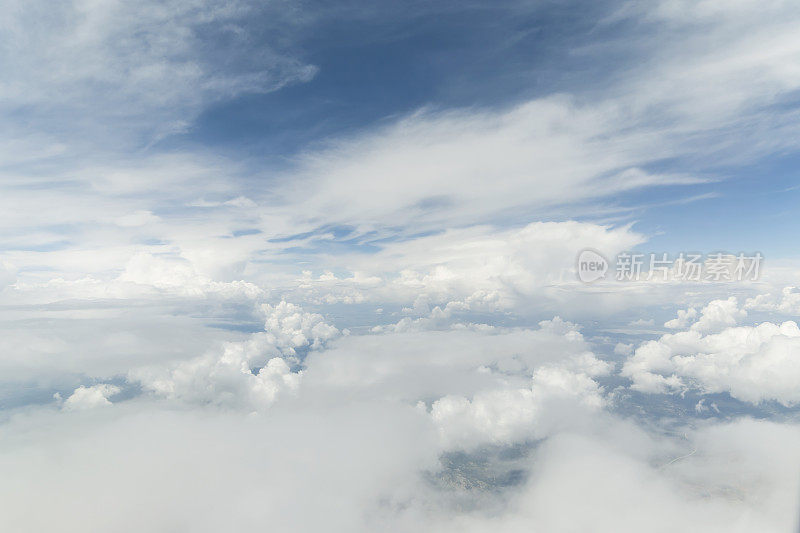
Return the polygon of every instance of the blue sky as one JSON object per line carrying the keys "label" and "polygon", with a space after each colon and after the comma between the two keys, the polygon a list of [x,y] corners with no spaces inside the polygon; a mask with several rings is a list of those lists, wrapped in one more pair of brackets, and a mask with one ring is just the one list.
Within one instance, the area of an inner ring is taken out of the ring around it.
{"label": "blue sky", "polygon": [[[619,223],[636,222],[635,228],[650,237],[648,245],[664,251],[699,250],[760,250],[778,259],[795,256],[787,240],[796,227],[790,212],[796,195],[792,145],[786,123],[796,110],[792,90],[777,91],[781,78],[742,88],[738,118],[732,108],[677,137],[668,131],[680,123],[680,105],[693,105],[691,92],[675,101],[663,95],[634,97],[635,87],[680,82],[680,74],[658,67],[662,49],[679,51],[664,62],[691,61],[717,60],[714,43],[706,50],[684,51],[681,44],[703,39],[694,32],[708,21],[698,20],[694,26],[652,16],[626,5],[606,1],[587,5],[513,2],[491,4],[313,4],[234,9],[226,16],[227,24],[194,23],[181,51],[166,52],[179,73],[181,68],[201,68],[208,88],[192,95],[176,93],[159,103],[160,85],[142,86],[150,101],[139,95],[115,103],[110,99],[118,79],[91,73],[65,82],[64,94],[74,96],[38,107],[23,101],[7,109],[11,131],[35,138],[46,130],[60,148],[54,157],[9,164],[25,173],[78,158],[102,162],[179,153],[217,155],[239,165],[241,192],[258,191],[290,177],[303,157],[354,138],[365,138],[419,112],[501,113],[533,101],[555,97],[568,98],[572,105],[590,107],[641,102],[635,115],[611,120],[641,136],[668,135],[660,142],[673,144],[662,154],[634,158],[644,172],[678,175],[705,183],[671,185],[669,179],[629,191],[611,190],[612,196],[584,205],[543,206],[529,204],[459,222],[523,226],[533,220],[578,220]],[[106,50],[134,62],[142,52],[157,65],[160,42],[144,35],[136,53],[116,45]],[[779,141],[761,139],[770,126],[788,137]],[[95,89],[103,91],[97,100],[109,106],[86,107]],[[167,213],[170,198],[160,198],[152,208]],[[721,44],[728,35],[724,24],[720,24]],[[696,83],[712,84],[719,83],[711,76]],[[118,111],[140,112],[133,120]],[[238,78],[236,89],[220,89]],[[156,77],[144,83],[173,83]],[[60,246],[66,239],[51,241],[47,246]],[[711,93],[700,98],[726,99]],[[617,143],[610,150],[627,150]],[[158,22],[173,30],[169,20]]]}
{"label": "blue sky", "polygon": [[[636,20],[611,19],[621,8],[613,3],[595,3],[591,7],[566,4],[525,5],[517,2],[501,2],[490,6],[435,4],[402,8],[352,3],[329,12],[312,4],[301,9],[312,20],[301,22],[287,47],[301,61],[318,69],[311,79],[263,94],[247,93],[205,107],[186,131],[148,145],[147,151],[173,150],[188,146],[244,159],[268,181],[273,170],[287,168],[297,155],[338,138],[382,126],[421,108],[444,110],[455,108],[503,109],[552,94],[568,94],[586,102],[613,95],[619,80],[651,53],[647,42],[640,50],[625,43],[640,40],[657,26]],[[701,177],[710,183],[650,188],[615,197],[608,205],[619,209],[616,220],[636,221],[636,229],[652,237],[647,244],[654,250],[674,252],[686,250],[762,251],[774,258],[792,258],[797,255],[789,241],[797,226],[791,211],[797,200],[793,149],[759,154],[745,161],[729,161],[726,153],[652,160],[652,168]],[[580,206],[550,219],[606,220],[605,216],[585,215]],[[730,130],[718,133],[724,143],[747,142],[748,131]],[[255,38],[247,44],[256,52],[260,46],[271,46],[273,36],[255,31]],[[497,223],[519,225],[543,214],[533,211]],[[208,48],[225,47],[225,40],[211,33]],[[792,103],[764,112],[776,115],[794,110]],[[270,25],[269,15],[248,22],[255,27]],[[668,37],[678,39],[679,31]]]}

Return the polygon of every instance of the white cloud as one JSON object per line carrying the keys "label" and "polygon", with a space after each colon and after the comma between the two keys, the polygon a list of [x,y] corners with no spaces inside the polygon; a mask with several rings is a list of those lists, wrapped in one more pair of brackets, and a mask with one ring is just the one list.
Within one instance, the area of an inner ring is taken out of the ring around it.
{"label": "white cloud", "polygon": [[[248,531],[263,529],[265,524],[275,531],[373,531],[397,513],[392,508],[423,496],[418,470],[435,465],[436,457],[423,419],[409,406],[317,405],[310,409],[274,412],[267,417],[209,410],[164,410],[147,403],[77,413],[32,412],[0,426],[5,445],[0,452],[0,489],[7,511],[0,516],[0,529],[11,531],[38,531],[55,528],[65,532],[110,531],[158,531],[176,527],[198,532],[227,530]],[[47,513],[35,512],[43,500],[53,502]]]}
{"label": "white cloud", "polygon": [[488,444],[511,444],[545,438],[557,430],[574,423],[579,414],[597,412],[604,404],[602,389],[586,374],[573,372],[557,367],[544,366],[533,373],[531,388],[493,390],[476,394],[472,399],[451,395],[435,401],[431,406],[430,415],[436,424],[445,447],[449,449],[469,449]]}
{"label": "white cloud", "polygon": [[[448,230],[442,233],[395,243],[386,243],[374,254],[345,254],[335,257],[326,257],[329,266],[339,266],[355,273],[350,277],[329,275],[313,278],[306,276],[296,282],[298,297],[320,302],[332,295],[334,301],[373,301],[378,303],[397,302],[406,305],[418,301],[432,307],[439,306],[447,313],[446,306],[488,312],[527,306],[532,297],[543,297],[564,304],[563,300],[582,299],[586,287],[578,282],[574,271],[576,257],[582,248],[595,247],[611,255],[644,242],[644,236],[625,227],[615,228],[593,224],[570,221],[565,222],[535,222],[520,228],[504,229],[485,226]],[[594,298],[597,307],[604,307],[606,303]],[[586,308],[582,303],[575,308]],[[569,286],[569,291],[559,290]]]}
{"label": "white cloud", "polygon": [[334,340],[326,350],[308,354],[302,388],[311,391],[328,391],[332,394],[357,394],[362,397],[393,398],[415,403],[420,400],[433,400],[449,395],[470,397],[482,391],[528,388],[535,372],[543,367],[553,367],[594,377],[610,373],[611,365],[595,356],[588,343],[575,325],[557,318],[551,321],[543,321],[537,329],[516,328],[458,327],[441,330],[410,329],[406,331],[364,335],[352,335]]}
{"label": "white cloud", "polygon": [[[800,436],[797,426],[745,420],[733,423],[708,426],[688,433],[689,441],[669,449],[664,439],[654,439],[633,428],[607,421],[613,428],[615,436],[600,431],[590,436],[585,433],[564,433],[545,442],[535,454],[536,467],[522,493],[512,499],[508,512],[483,515],[476,513],[454,517],[448,516],[434,526],[437,531],[466,531],[472,533],[495,531],[593,531],[604,533],[649,531],[663,533],[679,530],[696,533],[739,531],[787,532],[796,529],[799,455],[794,446]],[[676,458],[688,455],[694,449],[696,453],[675,462]]]}
{"label": "white cloud", "polygon": [[265,329],[271,341],[286,355],[295,355],[295,349],[302,347],[319,348],[329,341],[341,335],[338,329],[324,321],[324,317],[317,313],[304,312],[299,306],[283,301],[274,306],[267,304],[262,305],[262,310],[266,318],[265,323]]}
{"label": "white cloud", "polygon": [[[643,156],[642,138],[631,136],[618,128],[619,114],[612,105],[578,106],[565,96],[538,99],[501,112],[454,111],[444,112],[421,111],[386,128],[343,141],[324,151],[307,154],[299,171],[304,186],[298,187],[294,180],[286,186],[285,196],[304,202],[303,218],[323,214],[330,223],[376,226],[366,221],[379,220],[381,225],[407,225],[412,221],[419,230],[499,218],[502,213],[548,208],[570,202],[605,197],[630,189],[648,186],[697,182],[684,176],[652,175],[638,168],[658,148],[648,145],[648,156]],[[356,194],[363,200],[357,203],[347,201]],[[607,137],[599,140],[601,130]]]}
{"label": "white cloud", "polygon": [[13,283],[16,279],[16,269],[10,262],[4,261],[0,261],[0,292],[7,286]]}
{"label": "white cloud", "polygon": [[775,298],[772,294],[760,294],[748,299],[745,304],[745,309],[752,309],[758,311],[770,311],[790,315],[800,315],[800,292],[796,287],[790,286],[782,288],[780,299]]}
{"label": "white cloud", "polygon": [[251,368],[250,357],[242,352],[241,345],[228,345],[222,355],[208,354],[202,357],[183,362],[170,369],[153,367],[132,371],[129,378],[140,383],[143,388],[165,398],[189,403],[204,404],[260,410],[270,406],[282,394],[291,393],[296,390],[302,377],[302,372],[293,372],[282,358],[274,357],[268,360],[264,366],[257,370]]}
{"label": "white cloud", "polygon": [[664,326],[670,329],[684,329],[688,327],[690,323],[694,321],[697,317],[697,310],[694,308],[689,308],[685,310],[678,310],[677,314],[677,318],[665,322]]}
{"label": "white cloud", "polygon": [[735,398],[752,403],[773,400],[788,406],[800,403],[800,396],[796,384],[800,378],[800,331],[795,322],[774,323],[766,322],[753,326],[731,327],[743,312],[737,308],[735,298],[726,300],[716,300],[704,307],[700,318],[685,331],[664,335],[657,340],[644,342],[625,363],[622,374],[633,380],[633,388],[647,392],[666,392],[696,388],[705,393],[728,392]]}
{"label": "white cloud", "polygon": [[109,397],[113,396],[121,391],[120,387],[108,384],[99,384],[88,387],[80,386],[63,402],[62,409],[67,411],[91,409],[99,407],[111,406],[113,402],[109,401]]}
{"label": "white cloud", "polygon": [[151,211],[144,210],[141,210],[119,217],[114,220],[116,224],[123,227],[136,227],[143,226],[147,224],[157,222],[161,220],[158,216],[154,215]]}
{"label": "white cloud", "polygon": [[254,299],[265,295],[265,291],[256,285],[242,280],[227,282],[216,282],[197,273],[190,262],[178,257],[158,257],[148,253],[138,253],[131,258],[126,265],[123,273],[116,279],[121,282],[147,286],[189,296],[202,296],[210,294],[216,294],[226,297]]}
{"label": "white cloud", "polygon": [[[795,425],[749,420],[686,429],[687,439],[654,433],[602,414],[567,431],[559,431],[542,442],[518,463],[531,473],[521,485],[511,488],[502,507],[491,506],[491,489],[475,493],[476,505],[464,504],[464,492],[452,487],[434,488],[425,480],[438,470],[436,433],[414,406],[381,403],[364,404],[340,396],[337,402],[274,410],[267,416],[205,410],[164,410],[147,403],[132,403],[108,410],[66,413],[32,411],[0,424],[0,490],[7,505],[0,519],[3,530],[40,531],[56,527],[62,531],[155,531],[179,525],[195,532],[260,529],[266,524],[279,531],[467,531],[473,533],[531,531],[665,532],[790,531],[796,524],[800,433]],[[47,513],[35,512],[43,499],[52,502]]]}
{"label": "white cloud", "polygon": [[291,394],[297,390],[303,375],[303,371],[293,371],[287,361],[296,362],[297,350],[302,348],[317,349],[340,335],[339,330],[324,322],[321,315],[305,312],[293,304],[282,302],[273,307],[265,303],[262,308],[266,316],[264,332],[253,334],[246,341],[226,343],[220,354],[212,350],[201,356],[169,365],[156,365],[130,370],[129,379],[140,384],[146,390],[166,399],[197,404],[205,404],[254,410],[262,410],[273,404],[281,394]]}
{"label": "white cloud", "polygon": [[623,355],[625,356],[633,354],[633,343],[624,343],[620,342],[615,345],[614,349],[614,353],[618,355]]}
{"label": "white cloud", "polygon": [[738,308],[738,302],[735,297],[731,297],[725,300],[715,300],[711,302],[701,310],[699,319],[691,325],[690,329],[702,333],[707,333],[719,331],[726,327],[736,325],[739,320],[747,315],[746,311]]}
{"label": "white cloud", "polygon": [[[96,143],[118,142],[126,134],[157,136],[183,129],[206,104],[244,92],[263,92],[273,90],[293,81],[305,81],[314,75],[315,68],[278,52],[268,43],[262,43],[258,54],[247,55],[250,35],[247,20],[266,11],[246,2],[235,1],[222,5],[204,0],[180,0],[166,5],[149,1],[131,3],[119,1],[97,2],[74,0],[56,4],[38,0],[29,2],[13,1],[7,4],[7,15],[0,25],[3,43],[0,64],[5,72],[14,72],[0,87],[5,109],[27,109],[29,121],[55,133],[65,129],[58,121],[70,121],[69,131],[89,132]],[[204,42],[212,39],[223,48],[224,60],[205,47]],[[291,19],[277,9],[266,20],[286,24]],[[108,122],[113,122],[114,136],[107,135]]]}

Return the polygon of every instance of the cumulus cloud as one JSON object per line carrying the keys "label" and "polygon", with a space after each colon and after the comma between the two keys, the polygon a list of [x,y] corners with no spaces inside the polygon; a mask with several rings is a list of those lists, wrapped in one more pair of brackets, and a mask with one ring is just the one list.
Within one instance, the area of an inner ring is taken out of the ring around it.
{"label": "cumulus cloud", "polygon": [[121,391],[120,387],[107,384],[99,384],[88,387],[80,386],[63,402],[62,409],[67,411],[91,409],[98,407],[103,407],[113,405],[109,398]]}
{"label": "cumulus cloud", "polygon": [[[645,240],[645,236],[625,227],[613,227],[573,221],[560,222],[535,222],[520,228],[505,229],[486,226],[448,230],[442,233],[396,243],[386,243],[374,254],[342,254],[328,260],[354,273],[351,277],[326,275],[315,278],[305,276],[298,280],[295,291],[298,297],[322,303],[330,296],[334,301],[398,303],[411,308],[413,314],[424,315],[437,306],[445,313],[465,311],[492,312],[526,306],[532,297],[544,297],[562,304],[564,299],[579,298],[584,294],[575,274],[575,261],[580,250],[590,246],[603,250],[610,255],[635,246]],[[570,291],[558,290],[568,286]]]}
{"label": "cumulus cloud", "polygon": [[242,280],[224,281],[214,281],[209,277],[199,274],[191,262],[174,254],[156,255],[144,252],[137,252],[127,261],[122,272],[111,279],[89,276],[73,279],[56,277],[43,281],[16,282],[8,296],[21,303],[49,303],[72,299],[87,301],[102,299],[121,301],[141,298],[155,300],[164,296],[189,299],[212,298],[245,301],[255,301],[266,296],[267,291],[253,283]]}
{"label": "cumulus cloud", "polygon": [[685,331],[664,335],[657,340],[644,342],[625,363],[621,373],[633,380],[633,389],[649,392],[679,391],[694,388],[706,393],[727,392],[735,398],[752,403],[773,400],[789,407],[800,402],[796,384],[800,378],[800,332],[795,322],[774,323],[766,322],[753,326],[731,327],[742,311],[737,309],[735,298],[727,300],[716,300],[706,306],[698,320]]}
{"label": "cumulus cloud", "polygon": [[[742,318],[746,316],[746,311],[739,308],[737,299],[733,296],[725,300],[714,300],[702,309],[699,317],[697,321],[691,325],[690,329],[702,333],[716,332],[728,326],[734,326]],[[691,314],[691,310],[687,310],[684,318]]]}
{"label": "cumulus cloud", "polygon": [[350,393],[365,397],[393,398],[414,403],[421,400],[434,400],[447,395],[470,397],[480,392],[504,388],[531,388],[530,381],[536,370],[546,366],[558,368],[594,377],[610,373],[611,365],[596,356],[576,325],[557,318],[550,321],[542,321],[538,329],[520,328],[458,327],[441,330],[414,330],[342,337],[332,342],[326,350],[312,352],[307,356],[303,388],[329,391],[333,394]]}
{"label": "cumulus cloud", "polygon": [[665,322],[664,326],[671,329],[686,329],[698,316],[696,308],[689,308],[685,310],[678,310],[677,314],[677,318]]}
{"label": "cumulus cloud", "polygon": [[493,390],[477,394],[471,399],[460,396],[447,396],[433,402],[429,413],[437,427],[445,447],[469,449],[488,444],[511,444],[541,439],[575,421],[576,413],[589,413],[597,411],[604,403],[602,390],[588,374],[568,371],[562,368],[545,366],[534,371],[531,388]]}
{"label": "cumulus cloud", "polygon": [[304,372],[290,368],[289,363],[297,363],[297,349],[318,349],[326,342],[340,335],[339,330],[324,322],[322,315],[305,312],[297,306],[286,302],[282,302],[274,306],[265,303],[262,307],[266,316],[264,332],[253,334],[246,341],[225,343],[222,353],[211,351],[201,356],[171,365],[150,366],[132,370],[128,378],[139,383],[144,389],[164,398],[183,402],[260,410],[270,406],[282,394],[296,392]]}
{"label": "cumulus cloud", "polygon": [[615,345],[614,350],[614,354],[626,356],[633,353],[633,343],[624,343],[620,342]]}
{"label": "cumulus cloud", "polygon": [[340,332],[337,328],[325,322],[323,316],[317,313],[305,312],[300,306],[283,301],[274,306],[267,304],[262,305],[262,310],[265,316],[265,327],[269,340],[273,343],[286,355],[296,355],[296,349],[303,347],[318,348],[328,341],[339,336]]}
{"label": "cumulus cloud", "polygon": [[144,389],[169,399],[193,403],[262,409],[272,404],[281,393],[289,393],[296,390],[302,376],[302,372],[292,372],[287,363],[279,357],[270,358],[264,366],[257,370],[251,368],[249,359],[238,346],[228,346],[221,356],[212,354],[180,363],[171,369],[151,368],[131,372],[131,379],[140,383]]}
{"label": "cumulus cloud", "polygon": [[116,281],[146,286],[190,296],[202,296],[212,294],[230,297],[241,297],[254,299],[264,295],[265,291],[256,285],[242,280],[227,282],[217,282],[197,273],[191,262],[179,257],[160,257],[147,253],[137,253],[128,262],[123,272]]}
{"label": "cumulus cloud", "polygon": [[797,287],[789,286],[782,289],[780,297],[776,297],[771,294],[760,294],[748,299],[745,304],[745,309],[751,309],[757,311],[761,311],[776,312],[789,315],[800,315],[800,291]]}

